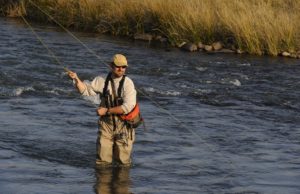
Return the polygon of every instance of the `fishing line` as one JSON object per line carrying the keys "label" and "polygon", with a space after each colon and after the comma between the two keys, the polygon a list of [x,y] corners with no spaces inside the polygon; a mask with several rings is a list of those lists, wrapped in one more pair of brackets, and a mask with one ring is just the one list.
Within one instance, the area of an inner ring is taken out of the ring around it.
{"label": "fishing line", "polygon": [[48,52],[55,60],[59,65],[63,66],[66,71],[67,69],[63,64],[58,58],[52,51],[43,41],[40,37],[35,31],[33,28],[25,18],[21,15],[21,17],[23,20],[25,22],[32,32],[43,46],[45,47]]}
{"label": "fishing line", "polygon": [[91,49],[78,38],[71,32],[66,28],[59,22],[48,13],[46,12],[42,9],[36,4],[30,0],[28,1],[33,5],[39,10],[46,15],[59,26],[65,31],[72,37],[77,41],[92,54],[98,59],[105,65],[110,68],[108,64],[98,55],[97,54],[96,52]]}
{"label": "fishing line", "polygon": [[[223,158],[227,158],[229,163],[234,170],[236,166],[234,166],[232,161],[226,157],[225,156],[225,155],[218,151],[214,148],[197,133],[193,130],[192,129],[185,126],[181,120],[174,116],[171,112],[164,108],[157,102],[150,97],[147,93],[137,88],[136,88],[139,93],[140,93],[150,101],[159,109],[168,115],[172,119],[178,123],[181,127],[188,131],[199,139],[200,139],[202,143],[206,145],[210,150],[212,152],[218,155]],[[105,65],[109,68],[109,66],[104,60],[85,44],[71,32],[49,14],[43,10],[37,5],[30,0],[28,1],[39,10],[46,15],[59,26],[84,47]],[[47,45],[43,43],[42,39],[38,36],[30,25],[23,16],[21,16],[25,23],[29,26],[31,30],[35,35],[57,62],[59,64],[63,66],[64,66],[55,55],[48,47]],[[70,71],[65,67],[64,67],[65,71]],[[230,175],[231,174],[224,176],[224,178]]]}

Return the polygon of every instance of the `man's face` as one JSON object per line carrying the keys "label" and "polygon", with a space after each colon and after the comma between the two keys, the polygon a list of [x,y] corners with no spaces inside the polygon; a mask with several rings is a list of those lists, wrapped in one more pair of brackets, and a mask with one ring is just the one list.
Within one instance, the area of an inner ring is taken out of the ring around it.
{"label": "man's face", "polygon": [[127,66],[117,66],[112,63],[111,64],[112,71],[115,77],[121,77],[125,74]]}

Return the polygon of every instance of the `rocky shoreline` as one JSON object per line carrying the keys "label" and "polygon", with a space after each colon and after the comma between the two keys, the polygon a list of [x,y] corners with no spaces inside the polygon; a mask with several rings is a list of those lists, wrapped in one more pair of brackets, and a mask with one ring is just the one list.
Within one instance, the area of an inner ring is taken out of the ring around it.
{"label": "rocky shoreline", "polygon": [[[205,44],[201,42],[195,43],[187,42],[183,42],[174,46],[176,47],[183,51],[190,52],[198,52],[217,53],[226,53],[239,54],[243,54],[248,53],[242,50],[237,48],[232,44],[225,44],[220,41],[209,44]],[[143,41],[151,43],[157,43],[162,45],[163,46],[167,46],[169,43],[168,39],[159,35],[157,36],[149,34],[135,34],[133,38],[135,40],[139,41]],[[300,51],[299,51],[292,53],[286,51],[282,51],[284,52],[278,53],[278,56],[291,58],[300,59]]]}
{"label": "rocky shoreline", "polygon": [[[65,24],[66,27],[82,31],[91,31],[97,33],[102,33],[113,34],[117,36],[125,36],[137,41],[144,41],[170,49],[171,48],[178,48],[183,51],[190,52],[224,53],[246,54],[259,55],[266,55],[277,56],[300,59],[300,52],[299,47],[294,45],[284,46],[278,49],[277,45],[283,43],[275,43],[271,45],[259,47],[260,50],[256,51],[251,50],[246,40],[242,39],[246,46],[240,43],[238,45],[237,40],[242,38],[237,38],[229,34],[229,36],[233,38],[220,38],[216,37],[210,41],[206,40],[208,42],[198,42],[180,41],[188,39],[197,40],[201,38],[186,38],[187,32],[185,32],[184,36],[179,39],[171,41],[174,37],[166,35],[166,36],[154,34],[153,30],[144,30],[153,27],[153,24],[149,23],[145,23],[144,29],[139,30],[132,28],[123,34],[114,33],[110,28],[112,25],[108,22],[104,20],[98,19],[94,21],[96,23],[88,23],[86,18],[81,18],[84,24],[82,27],[80,22],[76,23],[78,20],[70,20],[72,24]],[[8,17],[12,17],[29,16],[28,20],[35,20],[49,23],[49,18],[40,19],[39,15],[34,14],[30,16],[30,13],[26,11],[27,7],[25,5],[27,1],[17,0],[0,0],[0,15]],[[268,44],[264,42],[265,35],[255,42],[261,45]],[[117,20],[116,28],[122,29],[123,26],[120,27]],[[108,26],[100,25],[104,22]],[[139,31],[143,31],[146,33],[136,33]],[[285,39],[286,36],[282,37],[279,40]],[[217,39],[221,41],[210,42]],[[201,34],[202,29],[196,34]],[[291,42],[286,42],[283,44],[288,44]],[[272,50],[268,48],[276,48]],[[166,34],[165,32],[160,34]],[[29,8],[28,11],[32,9]],[[99,26],[103,27],[99,28]]]}

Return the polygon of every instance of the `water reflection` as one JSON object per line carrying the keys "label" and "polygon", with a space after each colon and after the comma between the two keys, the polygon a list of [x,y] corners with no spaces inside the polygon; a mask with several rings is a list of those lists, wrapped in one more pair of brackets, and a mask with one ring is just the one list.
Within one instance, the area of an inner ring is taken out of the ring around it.
{"label": "water reflection", "polygon": [[96,175],[96,179],[97,181],[95,185],[95,193],[98,194],[131,194],[133,193],[129,191],[130,183],[131,183],[129,175],[130,171],[130,167],[113,167],[109,168],[99,168],[95,170]]}

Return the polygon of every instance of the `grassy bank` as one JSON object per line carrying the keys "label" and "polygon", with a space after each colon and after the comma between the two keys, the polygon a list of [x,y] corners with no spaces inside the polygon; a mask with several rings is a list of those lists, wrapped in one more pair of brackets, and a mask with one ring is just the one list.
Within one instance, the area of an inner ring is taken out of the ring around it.
{"label": "grassy bank", "polygon": [[49,18],[30,2],[31,1],[39,6],[44,11],[48,13],[54,18],[65,26],[83,30],[125,36],[132,36],[137,33],[147,33],[164,36],[169,40],[172,45],[176,45],[184,41],[188,42],[210,44],[217,41],[221,41],[227,48],[235,47],[251,54],[264,55],[262,54],[277,55],[285,51],[292,53],[297,53],[300,49],[300,1],[296,0],[24,0],[20,0],[21,4],[18,8],[14,7],[9,11],[14,11],[14,9],[23,10],[23,13],[30,19],[43,22],[51,22]]}

